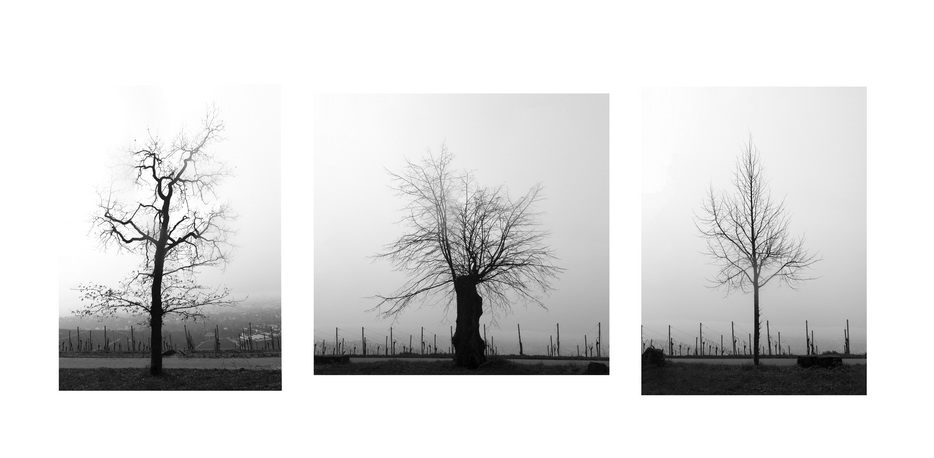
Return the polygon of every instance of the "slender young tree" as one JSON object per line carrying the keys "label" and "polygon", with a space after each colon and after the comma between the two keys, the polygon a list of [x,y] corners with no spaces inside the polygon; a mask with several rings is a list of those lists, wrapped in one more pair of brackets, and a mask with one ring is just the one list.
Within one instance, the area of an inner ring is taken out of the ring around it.
{"label": "slender young tree", "polygon": [[545,242],[546,232],[540,229],[533,207],[540,199],[541,186],[535,186],[519,199],[512,199],[502,187],[491,188],[478,186],[471,173],[452,171],[452,155],[443,144],[439,156],[428,150],[428,156],[418,163],[409,161],[401,173],[390,173],[394,188],[406,203],[401,221],[410,230],[376,256],[390,260],[396,269],[407,273],[407,282],[390,296],[376,296],[380,301],[374,309],[386,316],[395,316],[417,301],[424,301],[442,296],[447,304],[456,303],[456,330],[453,336],[454,362],[458,367],[476,368],[485,361],[484,350],[486,345],[480,334],[480,318],[485,309],[509,309],[511,298],[543,305],[536,292],[550,293],[550,282],[563,270],[553,264],[555,257]]}
{"label": "slender young tree", "polygon": [[719,267],[716,276],[710,280],[714,287],[724,288],[728,294],[733,291],[753,292],[754,335],[752,344],[754,364],[759,365],[760,339],[760,289],[775,279],[795,289],[804,281],[812,278],[804,276],[804,272],[818,260],[804,249],[803,238],[795,239],[790,235],[789,220],[783,201],[773,201],[768,190],[760,160],[759,153],[750,137],[737,161],[731,192],[715,193],[712,186],[704,202],[701,216],[695,215],[695,224],[707,243],[707,253]]}
{"label": "slender young tree", "polygon": [[75,312],[79,316],[112,316],[122,312],[140,316],[151,329],[151,374],[160,375],[162,371],[161,335],[164,318],[171,315],[184,319],[204,318],[203,307],[211,305],[223,306],[235,304],[228,289],[207,287],[198,283],[195,276],[199,268],[226,265],[231,247],[228,238],[231,232],[228,226],[233,217],[227,205],[217,203],[217,187],[223,178],[229,176],[229,171],[215,159],[209,147],[219,140],[224,125],[214,108],[205,115],[201,130],[193,136],[182,131],[169,145],[150,135],[142,147],[129,149],[134,191],[116,196],[113,190],[103,194],[92,222],[104,247],[116,245],[117,249],[140,255],[140,266],[116,287],[92,283],[80,285],[82,308]]}

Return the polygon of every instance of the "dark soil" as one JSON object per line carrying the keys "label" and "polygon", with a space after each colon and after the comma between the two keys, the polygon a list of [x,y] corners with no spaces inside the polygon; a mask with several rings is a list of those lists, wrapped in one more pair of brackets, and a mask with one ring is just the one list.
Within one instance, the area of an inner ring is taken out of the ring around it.
{"label": "dark soil", "polygon": [[281,370],[256,370],[198,369],[165,369],[162,376],[151,376],[148,369],[132,368],[121,369],[107,368],[97,368],[95,369],[59,369],[59,390],[127,390],[140,391],[163,390],[205,390],[216,391],[239,390],[281,390]]}
{"label": "dark soil", "polygon": [[846,364],[831,368],[803,368],[796,366],[770,366],[701,364],[669,362],[664,367],[642,367],[642,395],[734,395],[865,395],[867,390],[866,364]]}
{"label": "dark soil", "polygon": [[492,358],[476,370],[455,367],[452,361],[414,361],[390,360],[378,362],[338,364],[321,364],[313,366],[315,375],[583,375],[586,371],[586,366],[567,364],[560,365],[528,364],[515,363],[501,358]]}

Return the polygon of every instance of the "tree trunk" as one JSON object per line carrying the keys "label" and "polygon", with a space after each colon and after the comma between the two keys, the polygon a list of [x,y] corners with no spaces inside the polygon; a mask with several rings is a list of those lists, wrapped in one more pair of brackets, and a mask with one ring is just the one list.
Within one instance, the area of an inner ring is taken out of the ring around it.
{"label": "tree trunk", "polygon": [[150,347],[151,355],[150,374],[156,376],[162,375],[162,340],[161,336],[162,322],[162,318],[161,314],[152,313],[150,326],[151,328],[151,342],[155,343]]}
{"label": "tree trunk", "polygon": [[759,309],[759,289],[757,276],[755,276],[753,289],[754,287],[754,346],[753,344],[754,365],[759,365],[760,339],[760,325],[759,320],[760,316]]}
{"label": "tree trunk", "polygon": [[484,355],[485,343],[480,335],[480,325],[479,321],[482,314],[482,300],[477,291],[477,283],[473,277],[457,277],[454,282],[457,306],[456,329],[453,338],[454,352],[455,350],[454,361],[456,366],[475,369],[487,360]]}
{"label": "tree trunk", "polygon": [[[161,331],[164,311],[162,305],[162,284],[164,273],[164,267],[168,237],[169,214],[172,191],[171,185],[168,191],[163,197],[163,206],[161,212],[161,222],[160,233],[153,260],[153,280],[151,294],[150,320],[151,334],[151,375],[157,376],[162,374],[162,344]],[[161,194],[158,188],[157,192]]]}

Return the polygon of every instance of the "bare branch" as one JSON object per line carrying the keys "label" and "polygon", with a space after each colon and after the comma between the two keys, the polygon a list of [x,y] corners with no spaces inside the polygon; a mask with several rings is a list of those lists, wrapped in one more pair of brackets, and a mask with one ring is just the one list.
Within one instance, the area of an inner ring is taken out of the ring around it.
{"label": "bare branch", "polygon": [[766,185],[758,151],[750,138],[737,162],[734,174],[732,194],[715,194],[712,188],[703,202],[701,215],[695,214],[695,226],[707,243],[707,254],[720,268],[715,277],[710,280],[714,287],[723,287],[727,293],[734,290],[747,292],[752,288],[762,287],[774,278],[794,288],[803,281],[811,279],[803,274],[819,259],[804,249],[803,239],[795,239],[790,235],[788,218],[783,202],[776,202],[771,199]]}
{"label": "bare branch", "polygon": [[429,150],[426,158],[420,162],[407,161],[405,169],[400,173],[389,172],[396,192],[405,202],[401,223],[410,230],[375,257],[392,261],[396,270],[406,272],[407,282],[390,296],[375,295],[381,301],[373,308],[386,316],[397,315],[415,301],[426,301],[442,294],[448,303],[454,298],[453,284],[457,278],[470,277],[488,300],[486,304],[493,310],[510,308],[510,296],[542,305],[535,291],[550,292],[550,283],[563,269],[554,265],[555,256],[545,244],[547,233],[538,228],[537,215],[531,209],[540,201],[541,187],[535,186],[519,199],[511,200],[502,188],[479,187],[470,173],[452,171],[450,165],[454,157],[443,144],[437,156]]}
{"label": "bare branch", "polygon": [[168,145],[150,133],[143,147],[129,149],[132,176],[142,196],[122,196],[126,202],[119,199],[112,191],[101,195],[98,212],[93,221],[102,243],[142,255],[140,268],[116,288],[95,284],[82,285],[78,289],[86,305],[76,314],[88,316],[105,316],[120,312],[158,317],[173,314],[185,319],[203,317],[202,311],[205,306],[232,305],[240,301],[231,299],[229,290],[220,288],[211,289],[197,283],[194,277],[197,269],[204,267],[224,267],[233,245],[228,241],[232,231],[228,225],[235,217],[225,203],[215,203],[217,187],[231,172],[214,157],[214,153],[209,147],[220,140],[224,125],[216,108],[210,108],[203,120],[201,128],[193,135],[183,131]]}

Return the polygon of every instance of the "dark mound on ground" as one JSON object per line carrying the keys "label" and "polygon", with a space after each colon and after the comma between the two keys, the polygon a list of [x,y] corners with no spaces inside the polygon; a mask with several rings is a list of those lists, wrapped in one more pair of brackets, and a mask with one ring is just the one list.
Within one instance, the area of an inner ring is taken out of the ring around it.
{"label": "dark mound on ground", "polygon": [[664,366],[666,362],[664,354],[662,350],[650,347],[642,354],[642,366],[657,367]]}

